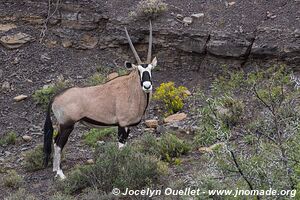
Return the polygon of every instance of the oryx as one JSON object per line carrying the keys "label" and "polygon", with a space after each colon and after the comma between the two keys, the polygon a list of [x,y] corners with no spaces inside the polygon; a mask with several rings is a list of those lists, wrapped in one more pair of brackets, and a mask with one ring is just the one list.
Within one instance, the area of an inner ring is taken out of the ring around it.
{"label": "oryx", "polygon": [[137,65],[133,64],[129,62],[125,62],[125,67],[133,70],[130,74],[118,77],[101,85],[89,87],[74,87],[66,90],[53,98],[49,104],[44,127],[44,155],[45,153],[44,164],[46,168],[51,153],[51,149],[53,133],[53,128],[50,114],[52,110],[58,123],[58,133],[54,138],[54,147],[53,170],[62,180],[66,177],[60,167],[61,157],[61,152],[64,147],[73,128],[75,123],[80,122],[87,124],[98,126],[118,126],[118,130],[119,148],[124,145],[129,134],[129,127],[139,124],[149,103],[150,97],[152,90],[151,70],[157,65],[157,60],[155,57],[151,63],[152,40],[152,26],[150,21],[150,33],[147,60],[144,64],[139,57],[133,45],[126,28],[125,31],[130,47],[137,61]]}

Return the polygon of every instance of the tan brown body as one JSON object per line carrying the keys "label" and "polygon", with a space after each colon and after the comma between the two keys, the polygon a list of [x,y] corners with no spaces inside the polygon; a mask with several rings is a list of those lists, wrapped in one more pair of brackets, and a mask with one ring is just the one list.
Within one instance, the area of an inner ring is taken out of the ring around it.
{"label": "tan brown body", "polygon": [[108,125],[118,125],[122,127],[126,127],[138,123],[141,119],[144,113],[148,103],[147,100],[147,95],[142,89],[140,85],[140,78],[136,69],[128,75],[118,77],[102,85],[80,88],[71,88],[55,98],[52,105],[52,109],[56,118],[60,124],[64,124],[77,122],[86,118]]}

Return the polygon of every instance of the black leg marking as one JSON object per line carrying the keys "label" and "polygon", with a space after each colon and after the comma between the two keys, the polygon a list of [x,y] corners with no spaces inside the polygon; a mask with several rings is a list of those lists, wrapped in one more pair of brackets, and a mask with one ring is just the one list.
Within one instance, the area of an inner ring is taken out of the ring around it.
{"label": "black leg marking", "polygon": [[118,126],[118,138],[120,143],[125,144],[127,139],[129,135],[130,130],[128,127],[126,132],[126,129],[123,127]]}
{"label": "black leg marking", "polygon": [[62,150],[67,142],[68,140],[68,138],[70,134],[73,130],[74,128],[74,124],[70,125],[61,125],[59,126],[59,130],[58,134],[55,138],[54,141],[55,139],[55,144],[57,144],[61,149]]}

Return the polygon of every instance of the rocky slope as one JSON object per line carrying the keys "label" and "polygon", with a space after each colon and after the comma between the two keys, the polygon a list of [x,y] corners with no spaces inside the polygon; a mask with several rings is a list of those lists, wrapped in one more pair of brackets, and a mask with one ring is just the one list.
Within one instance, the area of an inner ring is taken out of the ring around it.
{"label": "rocky slope", "polygon": [[[41,129],[44,118],[43,110],[35,104],[30,95],[36,90],[57,80],[57,76],[62,76],[77,85],[82,85],[85,79],[93,74],[101,66],[115,69],[123,66],[124,60],[134,61],[125,36],[124,29],[126,25],[141,57],[145,58],[147,50],[148,34],[148,20],[143,17],[133,15],[139,0],[116,0],[112,1],[94,0],[75,1],[75,0],[52,1],[49,8],[48,1],[30,0],[2,0],[0,4],[0,136],[10,131],[14,131],[20,136],[31,135],[34,139],[20,146],[7,149],[0,147],[0,167],[10,159],[10,167],[19,167],[22,160],[21,152],[33,148],[42,141]],[[159,70],[154,73],[155,84],[166,81],[174,81],[179,84],[187,86],[191,90],[196,86],[205,87],[215,72],[221,69],[224,64],[234,68],[245,68],[257,66],[267,66],[273,63],[283,63],[296,69],[300,62],[300,0],[257,0],[253,1],[233,0],[190,0],[186,1],[174,0],[167,0],[168,10],[160,16],[152,20],[154,35],[154,45],[153,52],[159,62]],[[34,185],[32,189],[44,197],[47,193],[46,188],[53,183],[49,179],[50,170],[26,175],[26,180]],[[83,149],[78,155],[69,155],[70,165],[86,159],[86,153]],[[80,130],[71,137],[71,142],[76,143],[69,148],[77,148]],[[12,99],[21,94],[28,95],[27,100],[16,102]]]}

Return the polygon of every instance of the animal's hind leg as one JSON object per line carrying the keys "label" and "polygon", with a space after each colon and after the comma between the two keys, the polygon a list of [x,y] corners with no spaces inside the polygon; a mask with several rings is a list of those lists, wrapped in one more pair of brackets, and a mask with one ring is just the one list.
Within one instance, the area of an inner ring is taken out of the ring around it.
{"label": "animal's hind leg", "polygon": [[54,140],[54,154],[53,165],[53,169],[54,173],[56,170],[56,176],[58,176],[62,179],[65,179],[65,175],[63,173],[62,169],[60,168],[61,158],[61,153],[68,139],[68,138],[74,127],[74,124],[71,125],[61,125],[60,124],[58,133]]}
{"label": "animal's hind leg", "polygon": [[123,148],[125,146],[127,138],[128,138],[130,130],[128,127],[120,127],[119,125],[118,130],[118,134],[119,144],[119,148]]}

